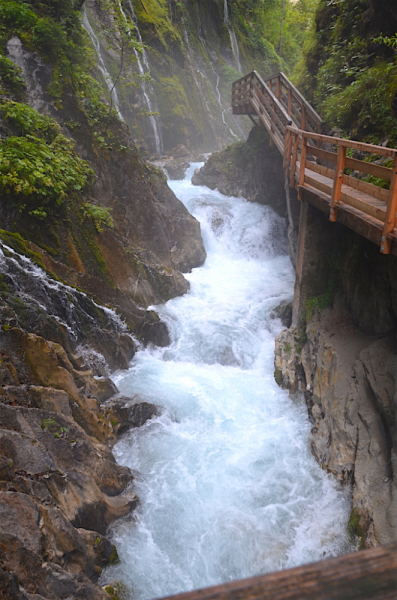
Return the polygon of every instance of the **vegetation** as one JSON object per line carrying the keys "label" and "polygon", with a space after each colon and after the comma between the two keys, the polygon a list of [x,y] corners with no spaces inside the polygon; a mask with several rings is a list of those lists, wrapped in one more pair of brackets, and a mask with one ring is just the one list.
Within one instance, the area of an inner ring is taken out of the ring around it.
{"label": "vegetation", "polygon": [[40,219],[46,218],[49,212],[54,211],[73,193],[84,189],[92,179],[93,173],[88,164],[73,152],[73,142],[60,133],[58,124],[51,118],[41,115],[37,111],[26,105],[7,100],[0,108],[4,119],[20,135],[12,135],[0,141],[0,190],[11,203],[21,212],[26,210],[29,214]]}
{"label": "vegetation", "polygon": [[390,145],[397,143],[397,15],[389,2],[369,0],[319,0],[313,30],[305,42],[305,59],[297,66],[296,73],[297,81],[300,88],[331,127],[336,126],[341,127],[342,135],[373,143],[388,140]]}

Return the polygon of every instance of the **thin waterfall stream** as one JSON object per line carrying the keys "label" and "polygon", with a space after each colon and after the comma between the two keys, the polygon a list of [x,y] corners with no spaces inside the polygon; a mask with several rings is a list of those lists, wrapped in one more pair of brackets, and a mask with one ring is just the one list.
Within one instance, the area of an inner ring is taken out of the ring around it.
{"label": "thin waterfall stream", "polygon": [[302,396],[293,399],[275,383],[273,375],[274,338],[282,329],[281,322],[270,314],[281,301],[292,299],[294,275],[287,251],[285,221],[270,208],[238,198],[231,198],[203,187],[191,185],[190,178],[197,164],[193,164],[184,181],[169,182],[176,195],[200,222],[208,256],[206,264],[186,275],[191,287],[189,293],[156,308],[169,327],[172,343],[167,349],[150,347],[137,353],[128,372],[118,372],[114,376],[121,393],[127,396],[139,394],[163,408],[159,416],[125,435],[114,448],[117,460],[134,471],[134,487],[141,503],[133,516],[114,523],[110,533],[119,553],[121,563],[107,568],[102,576],[102,584],[115,580],[122,581],[131,600],[154,598],[289,567],[341,554],[350,550],[346,529],[350,499],[336,481],[322,470],[311,454],[309,446],[310,425]]}
{"label": "thin waterfall stream", "polygon": [[106,67],[102,54],[101,45],[90,23],[85,5],[83,5],[81,10],[82,12],[82,24],[89,36],[97,54],[98,61],[97,65],[104,79],[110,95],[114,107],[120,119],[124,122],[124,119],[120,108],[120,104],[116,88],[112,79]]}
{"label": "thin waterfall stream", "polygon": [[232,50],[236,63],[238,71],[243,72],[241,67],[239,49],[237,40],[233,25],[230,19],[228,7],[227,0],[224,0],[224,22],[228,28],[231,44]]}

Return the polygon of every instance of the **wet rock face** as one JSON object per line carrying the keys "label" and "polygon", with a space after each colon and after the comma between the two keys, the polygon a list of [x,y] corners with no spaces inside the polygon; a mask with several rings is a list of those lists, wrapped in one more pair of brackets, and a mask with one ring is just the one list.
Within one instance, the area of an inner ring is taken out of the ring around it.
{"label": "wet rock face", "polygon": [[139,426],[158,413],[158,408],[137,398],[112,400],[110,405],[102,404],[119,392],[114,384],[106,378],[95,378],[85,361],[66,352],[61,345],[15,327],[0,329],[0,589],[11,600],[26,600],[33,596],[53,600],[69,597],[84,600],[104,600],[108,596],[95,584],[103,567],[117,559],[117,552],[105,536],[108,525],[115,519],[126,515],[137,506],[136,494],[127,488],[133,478],[128,468],[117,465],[110,448],[122,431]]}
{"label": "wet rock face", "polygon": [[[113,148],[99,148],[94,133],[86,116],[72,90],[65,90],[61,108],[57,107],[47,93],[51,71],[35,53],[25,49],[18,38],[13,37],[8,44],[8,57],[20,67],[26,84],[28,101],[40,111],[56,119],[66,135],[74,139],[78,153],[89,163],[96,176],[87,198],[91,204],[110,209],[114,227],[88,233],[82,230],[81,217],[75,207],[69,212],[70,224],[63,221],[53,225],[58,246],[52,257],[47,256],[41,246],[51,246],[44,231],[36,236],[38,250],[51,265],[54,273],[73,285],[77,285],[101,303],[105,302],[105,296],[113,297],[115,303],[127,313],[131,322],[137,321],[138,305],[143,307],[162,302],[187,291],[188,285],[182,274],[202,264],[206,256],[201,237],[200,226],[168,187],[163,173],[153,165],[142,160],[127,128],[114,117],[108,128],[119,143]],[[0,209],[2,228],[11,230],[15,225],[15,210],[3,203]],[[26,239],[30,239],[30,223],[19,220],[17,229]],[[98,256],[102,262],[99,268]],[[76,126],[70,127],[72,121]]]}
{"label": "wet rock face", "polygon": [[246,142],[235,143],[222,151],[212,154],[204,166],[195,172],[192,181],[194,185],[205,185],[212,189],[217,188],[221,193],[231,196],[242,196],[249,200],[272,206],[281,216],[287,217],[284,172],[282,166],[282,158],[276,147],[269,147],[269,136],[263,127],[253,127]]}
{"label": "wet rock face", "polygon": [[189,167],[189,163],[185,160],[173,160],[168,162],[164,165],[164,169],[165,169],[168,175],[171,180],[184,180],[186,172]]}
{"label": "wet rock face", "polygon": [[340,300],[334,307],[315,314],[308,322],[304,332],[292,329],[280,333],[276,341],[275,364],[275,376],[278,383],[292,392],[304,392],[312,424],[311,442],[314,455],[324,468],[336,475],[339,479],[352,487],[352,503],[351,532],[357,536],[360,547],[369,547],[391,542],[397,538],[397,457],[396,453],[397,433],[397,351],[395,338],[393,334],[377,339],[371,338],[358,330],[344,304]]}

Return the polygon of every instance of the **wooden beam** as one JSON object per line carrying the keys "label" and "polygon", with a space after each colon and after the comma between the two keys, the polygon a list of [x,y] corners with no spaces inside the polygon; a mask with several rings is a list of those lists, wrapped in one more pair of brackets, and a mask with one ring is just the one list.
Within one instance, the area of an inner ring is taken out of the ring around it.
{"label": "wooden beam", "polygon": [[364,550],[355,553],[269,574],[227,583],[174,596],[171,600],[394,600],[397,596],[397,542],[386,546]]}

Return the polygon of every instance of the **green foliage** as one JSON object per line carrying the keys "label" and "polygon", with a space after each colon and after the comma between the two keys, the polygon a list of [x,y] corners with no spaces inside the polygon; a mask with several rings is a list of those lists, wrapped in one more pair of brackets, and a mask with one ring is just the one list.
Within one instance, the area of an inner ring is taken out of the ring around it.
{"label": "green foliage", "polygon": [[301,90],[314,105],[329,125],[340,127],[346,136],[374,143],[388,136],[390,146],[397,142],[397,113],[396,109],[397,93],[397,38],[396,34],[397,22],[386,3],[377,10],[376,19],[368,19],[368,0],[343,0],[343,2],[324,0],[319,0],[312,33],[308,37],[304,48],[305,64],[300,63],[296,71],[297,83]]}
{"label": "green foliage", "polygon": [[54,119],[39,113],[34,109],[27,105],[11,101],[8,101],[0,106],[1,113],[5,119],[9,121],[9,124],[18,130],[18,135],[23,136],[29,134],[44,138],[47,142],[51,143],[60,132],[60,128]]}
{"label": "green foliage", "polygon": [[380,62],[372,67],[361,71],[347,88],[340,87],[333,89],[328,97],[319,105],[322,115],[327,122],[339,126],[352,137],[362,139],[374,143],[378,142],[380,137],[390,134],[391,142],[397,140],[396,119],[392,112],[391,106],[393,99],[397,93],[397,65],[393,63]]}
{"label": "green foliage", "polygon": [[50,432],[55,438],[62,438],[67,431],[68,429],[64,427],[60,427],[55,418],[49,417],[51,418],[44,418],[41,424],[42,429],[43,429]]}
{"label": "green foliage", "polygon": [[45,218],[49,212],[53,211],[63,203],[71,193],[82,190],[87,184],[92,172],[88,165],[73,152],[73,143],[60,134],[49,144],[40,138],[30,135],[23,137],[12,136],[0,142],[0,190],[21,212],[26,210],[31,215]]}
{"label": "green foliage", "polygon": [[25,89],[25,85],[23,80],[19,73],[21,73],[20,69],[13,64],[12,61],[0,54],[0,91],[3,92],[7,90],[19,97],[22,95]]}
{"label": "green foliage", "polygon": [[93,223],[97,232],[101,233],[105,227],[112,228],[114,227],[114,223],[110,215],[111,209],[87,203],[84,203],[82,207],[81,211],[84,218],[90,219]]}

